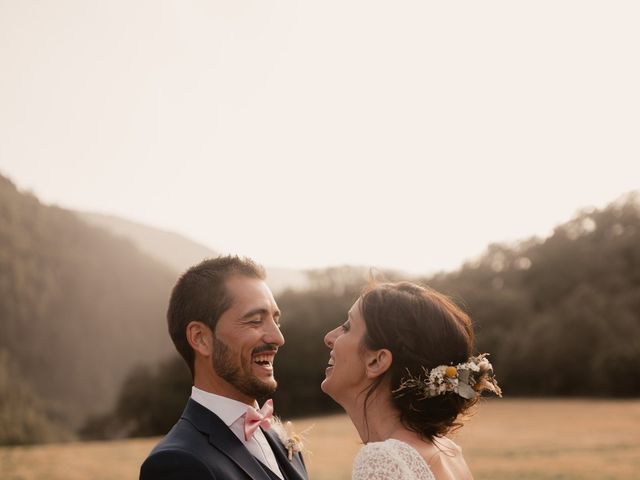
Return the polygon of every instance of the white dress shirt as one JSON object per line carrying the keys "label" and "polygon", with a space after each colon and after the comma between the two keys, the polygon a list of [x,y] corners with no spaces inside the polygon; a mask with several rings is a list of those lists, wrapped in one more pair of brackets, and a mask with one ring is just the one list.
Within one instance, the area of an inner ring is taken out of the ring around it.
{"label": "white dress shirt", "polygon": [[[284,478],[281,472],[272,450],[261,429],[259,427],[250,440],[246,442],[244,434],[244,415],[247,410],[247,405],[241,402],[225,397],[207,392],[193,386],[192,391],[191,398],[218,416],[230,429],[238,438],[254,457],[260,461],[282,479]],[[256,402],[255,409],[259,408]]]}

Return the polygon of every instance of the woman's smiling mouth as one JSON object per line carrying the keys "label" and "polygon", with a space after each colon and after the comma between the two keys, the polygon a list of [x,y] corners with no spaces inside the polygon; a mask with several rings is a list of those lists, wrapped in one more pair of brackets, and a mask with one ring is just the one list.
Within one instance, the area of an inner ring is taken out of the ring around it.
{"label": "woman's smiling mouth", "polygon": [[332,370],[335,365],[333,355],[330,355],[325,372],[327,373],[331,370]]}

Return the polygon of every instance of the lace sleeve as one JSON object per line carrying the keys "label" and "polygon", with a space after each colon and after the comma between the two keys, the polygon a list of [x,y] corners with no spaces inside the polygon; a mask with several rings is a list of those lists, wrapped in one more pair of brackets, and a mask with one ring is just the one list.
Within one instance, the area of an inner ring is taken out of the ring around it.
{"label": "lace sleeve", "polygon": [[387,441],[370,443],[364,446],[357,455],[354,461],[352,473],[352,480],[435,480],[427,465],[421,457],[407,445],[408,448],[401,448],[394,442]]}

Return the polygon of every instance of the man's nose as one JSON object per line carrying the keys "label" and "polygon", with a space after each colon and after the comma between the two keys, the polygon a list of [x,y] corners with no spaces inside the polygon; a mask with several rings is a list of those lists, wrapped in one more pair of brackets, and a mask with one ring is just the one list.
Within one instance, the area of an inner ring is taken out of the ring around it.
{"label": "man's nose", "polygon": [[271,321],[265,333],[264,340],[267,343],[274,344],[278,346],[284,345],[285,341],[284,337],[280,329],[275,321]]}

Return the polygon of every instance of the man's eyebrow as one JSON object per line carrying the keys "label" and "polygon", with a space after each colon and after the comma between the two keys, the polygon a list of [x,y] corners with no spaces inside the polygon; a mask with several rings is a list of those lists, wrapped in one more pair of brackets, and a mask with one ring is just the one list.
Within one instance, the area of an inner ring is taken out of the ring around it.
{"label": "man's eyebrow", "polygon": [[[269,311],[265,308],[256,308],[249,311],[242,316],[241,319],[247,319],[256,315],[265,315],[269,313]],[[273,314],[274,317],[278,318],[281,314],[279,310],[275,310]]]}

